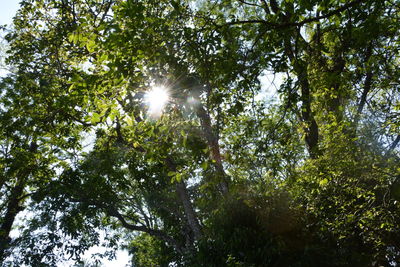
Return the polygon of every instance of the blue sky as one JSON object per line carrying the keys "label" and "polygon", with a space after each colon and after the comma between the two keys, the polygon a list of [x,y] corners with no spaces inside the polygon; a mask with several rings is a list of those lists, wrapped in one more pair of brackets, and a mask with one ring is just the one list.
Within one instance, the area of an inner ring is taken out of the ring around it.
{"label": "blue sky", "polygon": [[9,24],[12,22],[12,18],[15,14],[19,6],[19,0],[0,0],[0,25]]}

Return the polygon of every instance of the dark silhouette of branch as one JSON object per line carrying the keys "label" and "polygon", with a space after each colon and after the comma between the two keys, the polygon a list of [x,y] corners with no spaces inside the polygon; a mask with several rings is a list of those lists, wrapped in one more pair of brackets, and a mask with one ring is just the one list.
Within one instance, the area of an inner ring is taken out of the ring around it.
{"label": "dark silhouette of branch", "polygon": [[183,254],[184,250],[178,242],[164,232],[160,230],[148,228],[148,227],[137,225],[132,224],[127,222],[125,218],[122,214],[118,212],[118,210],[112,207],[108,207],[107,212],[109,215],[118,219],[124,228],[134,231],[144,232],[159,238],[175,248],[179,253]]}
{"label": "dark silhouette of branch", "polygon": [[387,152],[387,155],[389,155],[396,147],[400,141],[400,136],[399,134],[390,146]]}
{"label": "dark silhouette of branch", "polygon": [[101,209],[109,216],[116,218],[121,224],[125,228],[129,230],[147,233],[164,241],[175,249],[179,253],[184,254],[185,250],[177,241],[163,231],[162,230],[154,229],[143,225],[138,225],[131,223],[127,221],[125,216],[119,212],[117,208],[111,205],[103,203],[102,201],[92,200],[94,199],[89,199],[85,196],[81,195],[79,196],[70,198],[70,201],[75,202],[81,202],[90,204],[95,206]]}
{"label": "dark silhouette of branch", "polygon": [[364,1],[365,0],[356,0],[351,2],[350,2],[324,15],[320,15],[306,19],[303,20],[299,22],[294,22],[280,23],[270,22],[263,20],[254,20],[232,21],[220,26],[227,26],[245,24],[263,24],[270,27],[277,29],[283,28],[294,27],[302,26],[305,24],[312,22],[318,21],[322,19],[325,19],[338,14]]}
{"label": "dark silhouette of branch", "polygon": [[[373,74],[371,69],[367,71],[366,76],[364,84],[364,88],[358,105],[357,112],[355,116],[354,121],[355,128],[357,128],[360,118],[361,115],[367,100],[367,96],[371,89],[372,82],[372,78]],[[372,54],[372,44],[370,44],[367,49],[366,53],[365,64],[367,63],[370,58]]]}
{"label": "dark silhouette of branch", "polygon": [[248,2],[247,2],[243,0],[237,0],[240,2],[244,4],[252,6],[261,7],[260,5]]}

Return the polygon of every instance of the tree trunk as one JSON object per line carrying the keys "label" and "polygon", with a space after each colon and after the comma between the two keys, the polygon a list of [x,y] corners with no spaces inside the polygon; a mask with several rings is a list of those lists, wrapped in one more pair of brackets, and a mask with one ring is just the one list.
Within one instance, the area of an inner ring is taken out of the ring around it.
{"label": "tree trunk", "polygon": [[[2,219],[2,223],[0,227],[0,264],[6,256],[6,251],[11,241],[10,234],[13,225],[16,217],[19,212],[23,210],[20,204],[26,183],[28,179],[30,174],[32,173],[33,167],[26,162],[24,162],[26,167],[21,170],[17,173],[15,177],[16,181],[15,185],[12,189],[8,201],[6,211],[4,218]],[[29,147],[29,152],[34,154],[37,150],[37,144],[34,142],[32,142]],[[17,156],[16,161],[21,160]]]}
{"label": "tree trunk", "polygon": [[211,150],[211,156],[213,160],[215,165],[218,182],[219,188],[225,196],[229,191],[228,182],[228,177],[225,172],[223,166],[220,152],[220,148],[218,142],[218,138],[212,129],[211,124],[211,119],[209,115],[201,104],[197,108],[197,115],[200,119],[204,134],[207,142]]}
{"label": "tree trunk", "polygon": [[[186,219],[189,227],[193,234],[193,238],[194,240],[198,240],[202,237],[201,229],[197,216],[190,199],[185,182],[181,180],[182,181],[177,181],[175,182],[175,186],[178,197],[181,202],[183,206]],[[176,167],[175,163],[172,158],[168,157],[167,156],[166,162],[168,169],[174,172],[176,172]]]}
{"label": "tree trunk", "polygon": [[178,181],[180,182],[176,182],[176,189],[178,196],[181,201],[183,205],[187,221],[190,228],[193,233],[194,237],[196,241],[200,239],[202,235],[201,230],[201,228],[194,210],[184,181]]}
{"label": "tree trunk", "polygon": [[301,113],[302,119],[305,123],[305,139],[307,146],[307,148],[311,158],[316,158],[320,153],[318,145],[319,141],[319,129],[311,109],[311,105],[312,99],[310,91],[310,87],[308,79],[307,70],[307,64],[305,63],[295,62],[294,70],[296,73],[300,84],[301,90],[301,102],[302,100]]}
{"label": "tree trunk", "polygon": [[[301,116],[302,120],[305,124],[304,128],[305,134],[305,140],[310,157],[314,159],[317,158],[320,153],[319,146],[319,130],[318,125],[314,117],[311,107],[312,99],[308,77],[308,63],[301,59],[297,58],[293,50],[290,37],[285,40],[285,52],[292,64],[294,73],[296,74],[301,90]],[[297,33],[298,36],[301,33]]]}
{"label": "tree trunk", "polygon": [[333,94],[330,96],[328,96],[328,111],[332,112],[335,116],[336,122],[341,122],[343,119],[343,110],[340,109],[341,104],[343,97],[343,92],[341,91],[340,84],[341,86],[340,76],[344,69],[345,65],[345,63],[343,59],[340,55],[336,55],[334,59],[335,63],[331,71],[332,75],[334,75],[334,78],[333,78],[329,87],[332,91]]}
{"label": "tree trunk", "polygon": [[2,221],[0,229],[0,262],[2,262],[6,256],[5,253],[8,247],[11,240],[10,235],[11,230],[17,215],[22,209],[20,205],[20,198],[23,192],[24,187],[24,183],[19,183],[12,189],[6,209],[6,213]]}

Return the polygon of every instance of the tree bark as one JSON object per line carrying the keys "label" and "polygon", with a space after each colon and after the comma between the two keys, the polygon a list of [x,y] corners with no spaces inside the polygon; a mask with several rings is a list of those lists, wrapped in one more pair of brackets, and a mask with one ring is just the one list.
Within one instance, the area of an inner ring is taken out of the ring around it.
{"label": "tree bark", "polygon": [[211,151],[211,156],[213,160],[215,165],[218,182],[219,188],[224,196],[229,192],[228,181],[228,177],[224,170],[224,169],[221,157],[220,148],[218,142],[218,138],[212,129],[211,124],[211,119],[209,115],[204,108],[202,104],[199,104],[196,111],[197,115],[200,119],[202,128],[203,128],[204,135],[209,146]]}

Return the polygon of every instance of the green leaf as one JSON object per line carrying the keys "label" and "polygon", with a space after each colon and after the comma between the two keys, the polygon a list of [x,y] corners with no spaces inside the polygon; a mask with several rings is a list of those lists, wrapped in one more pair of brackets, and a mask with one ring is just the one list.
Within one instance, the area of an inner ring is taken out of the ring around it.
{"label": "green leaf", "polygon": [[207,170],[209,166],[208,161],[205,161],[201,163],[201,166],[203,170]]}
{"label": "green leaf", "polygon": [[319,185],[323,187],[327,185],[328,183],[328,179],[325,178],[319,182]]}
{"label": "green leaf", "polygon": [[96,113],[93,113],[90,121],[93,125],[94,124],[100,122],[101,119],[100,114]]}
{"label": "green leaf", "polygon": [[89,52],[92,53],[94,50],[96,46],[96,42],[94,40],[90,39],[86,42],[86,47]]}

